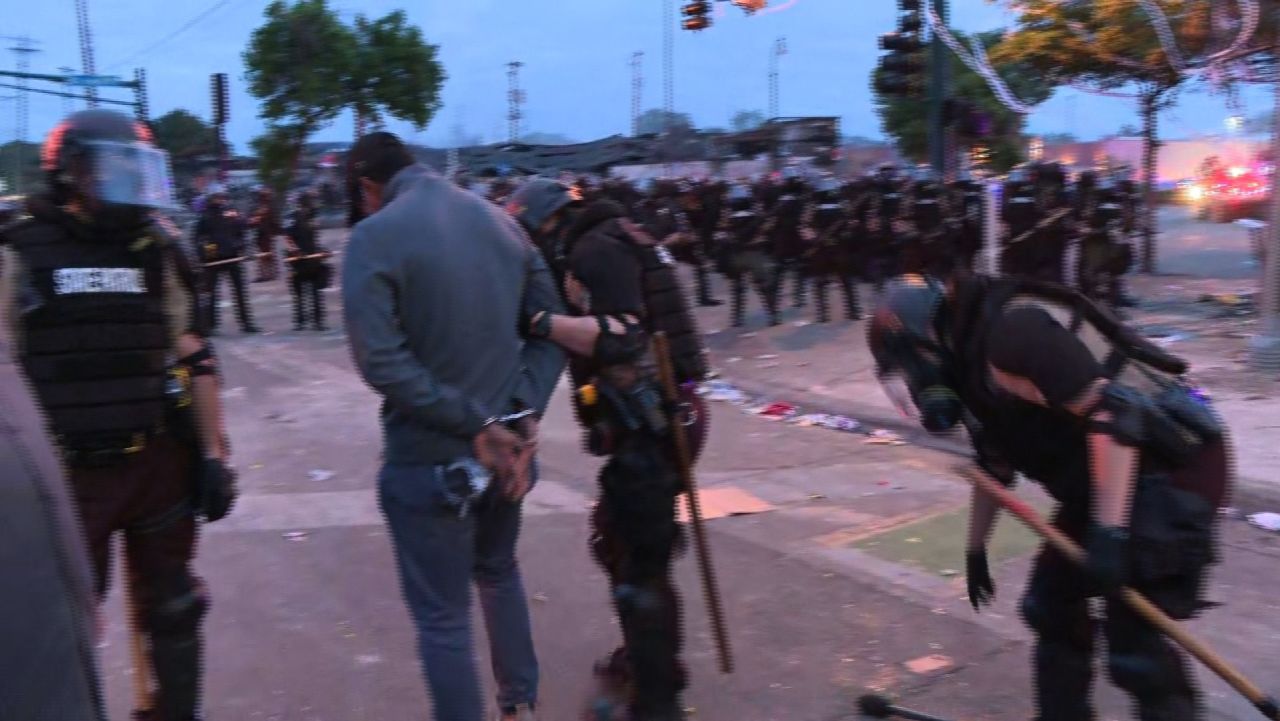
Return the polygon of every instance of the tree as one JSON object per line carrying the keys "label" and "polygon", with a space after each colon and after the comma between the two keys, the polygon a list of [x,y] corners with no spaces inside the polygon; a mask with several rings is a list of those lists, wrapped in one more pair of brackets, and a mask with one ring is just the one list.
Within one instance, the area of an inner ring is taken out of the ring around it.
{"label": "tree", "polygon": [[243,55],[250,92],[262,102],[259,116],[268,122],[267,132],[255,141],[254,148],[271,152],[273,161],[289,159],[291,166],[270,171],[275,182],[287,188],[306,140],[335,119],[344,109],[351,108],[359,117],[378,125],[385,116],[408,121],[421,131],[439,109],[439,88],[446,75],[436,59],[437,47],[425,43],[419,29],[407,26],[404,14],[400,10],[373,21],[358,14],[353,27],[345,26],[325,0],[273,0],[264,12],[265,23],[254,31]]}
{"label": "tree", "polygon": [[179,174],[191,174],[197,172],[202,157],[217,154],[219,149],[216,130],[198,117],[188,111],[181,109],[174,109],[150,123],[157,146],[168,152],[175,172]]}
{"label": "tree", "polygon": [[358,116],[378,125],[384,115],[410,122],[419,131],[425,128],[441,107],[439,92],[446,75],[437,58],[438,46],[427,44],[419,28],[407,25],[407,19],[403,10],[398,10],[371,22],[362,15],[356,17],[354,29],[354,46],[346,84],[350,95],[350,104]]}
{"label": "tree", "polygon": [[253,139],[250,144],[258,160],[257,174],[261,183],[273,189],[279,197],[284,197],[288,190],[306,142],[298,127],[285,125],[273,125],[263,134]]}
{"label": "tree", "polygon": [[1132,124],[1123,124],[1116,132],[1116,137],[1134,137],[1141,136],[1142,131]]}
{"label": "tree", "polygon": [[672,112],[669,116],[664,110],[655,108],[643,112],[637,118],[637,132],[642,135],[653,134],[661,134],[666,128],[668,118],[672,130],[688,130],[694,127],[692,119],[687,113]]}
{"label": "tree", "polygon": [[[1054,84],[1083,83],[1103,91],[1127,87],[1136,88],[1138,109],[1142,122],[1145,211],[1143,227],[1142,271],[1155,271],[1155,173],[1158,148],[1158,112],[1170,106],[1189,75],[1174,68],[1149,17],[1140,4],[1123,0],[1023,0],[1016,6],[1019,27],[992,52],[992,58],[1027,63]],[[1168,19],[1179,53],[1190,60],[1204,55],[1213,39],[1211,5],[1197,0],[1157,0]]]}
{"label": "tree", "polygon": [[[965,102],[990,119],[989,134],[974,142],[987,148],[990,167],[997,171],[1004,171],[1022,161],[1026,143],[1023,133],[1025,119],[999,102],[982,77],[968,68],[954,53],[948,53],[952,81],[951,98]],[[928,157],[928,102],[924,97],[904,98],[896,96],[882,96],[873,89],[877,111],[880,116],[883,132],[892,139],[903,156],[916,162],[924,162]],[[1026,102],[1039,103],[1046,99],[1052,91],[1027,64],[1008,62],[996,64],[996,68],[1015,95]],[[1002,36],[1002,31],[989,31],[972,38],[987,48],[995,46]],[[970,46],[972,40],[961,33],[952,32]]]}
{"label": "tree", "polygon": [[1049,133],[1041,136],[1043,140],[1046,144],[1057,144],[1074,143],[1078,142],[1078,138],[1073,133]]}
{"label": "tree", "polygon": [[740,110],[733,115],[730,122],[732,129],[736,132],[742,132],[755,129],[763,125],[766,119],[762,112],[755,110]]}

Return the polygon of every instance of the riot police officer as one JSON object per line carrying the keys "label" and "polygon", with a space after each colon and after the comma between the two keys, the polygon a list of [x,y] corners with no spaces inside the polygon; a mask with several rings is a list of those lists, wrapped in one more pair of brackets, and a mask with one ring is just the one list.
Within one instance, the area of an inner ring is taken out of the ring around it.
{"label": "riot police officer", "polygon": [[220,313],[219,294],[220,279],[225,276],[230,283],[237,316],[242,332],[249,334],[261,332],[254,323],[251,305],[247,294],[244,266],[248,259],[247,226],[239,212],[232,207],[225,187],[219,185],[212,189],[206,206],[196,225],[194,237],[204,265],[203,279],[207,317],[205,321],[210,333],[217,334]]}
{"label": "riot police officer", "polygon": [[807,185],[796,169],[788,167],[784,172],[784,180],[778,188],[777,200],[771,212],[770,238],[776,263],[775,294],[781,297],[786,276],[793,276],[793,307],[801,309],[806,303],[807,268],[802,261],[812,233],[808,225],[810,218],[810,207]]}
{"label": "riot police officer", "polygon": [[910,185],[910,218],[913,227],[900,242],[903,249],[903,269],[907,272],[926,272],[941,276],[949,273],[955,261],[952,245],[953,235],[943,186],[936,172],[928,164],[917,167]]}
{"label": "riot police officer", "polygon": [[897,274],[901,268],[902,255],[899,235],[904,232],[901,221],[904,209],[904,180],[898,173],[896,166],[890,163],[880,165],[872,178],[873,193],[869,221],[864,236],[869,264],[868,271],[877,293],[885,280]]}
{"label": "riot police officer", "polygon": [[[1060,504],[1054,523],[1086,549],[1087,563],[1079,568],[1051,549],[1041,550],[1020,611],[1035,634],[1034,673],[1039,721],[1086,721],[1094,717],[1090,701],[1095,629],[1089,606],[1090,597],[1105,596],[1109,671],[1116,684],[1134,696],[1142,721],[1191,721],[1198,718],[1199,697],[1179,651],[1116,596],[1122,585],[1133,587],[1175,619],[1189,618],[1204,607],[1202,594],[1210,565],[1215,561],[1213,527],[1231,479],[1226,432],[1204,396],[1185,382],[1186,364],[1155,346],[1077,293],[1057,284],[1011,278],[959,277],[946,284],[925,276],[904,276],[888,288],[867,333],[878,374],[892,398],[932,432],[944,432],[965,421],[979,468],[1009,486],[1018,472],[1042,485]],[[997,512],[995,502],[975,488],[967,557],[969,596],[976,610],[995,594],[985,550]]]}
{"label": "riot police officer", "polygon": [[850,320],[861,319],[861,313],[857,284],[857,269],[852,218],[842,201],[842,186],[834,177],[826,177],[817,182],[813,199],[812,228],[815,237],[807,251],[808,271],[813,280],[817,311],[817,323],[829,322],[827,286],[833,279],[838,283],[843,294],[846,317]]}
{"label": "riot police officer", "polygon": [[[571,316],[556,315],[544,309],[526,309],[525,329],[530,337],[552,339],[575,355],[570,365],[577,417],[586,432],[588,452],[608,458],[599,475],[600,496],[592,516],[592,552],[607,574],[623,633],[623,645],[596,668],[610,687],[624,687],[631,721],[672,721],[685,718],[679,696],[687,684],[685,669],[678,659],[681,641],[678,598],[670,570],[680,535],[675,516],[675,496],[683,490],[672,444],[670,424],[655,373],[655,361],[647,339],[658,330],[668,335],[676,378],[680,384],[700,381],[707,373],[705,352],[671,258],[657,242],[625,218],[624,208],[608,200],[583,205],[556,181],[537,179],[519,190],[512,200],[520,221],[558,269]],[[693,435],[699,447],[705,428],[705,409],[690,390],[684,401],[694,405],[703,431]]]}
{"label": "riot police officer", "polygon": [[218,398],[217,364],[210,345],[201,337],[192,278],[176,227],[152,214],[156,207],[172,207],[167,155],[154,147],[147,127],[118,113],[94,109],[72,114],[51,131],[40,153],[50,192],[29,203],[30,216],[0,232],[0,265],[5,268],[0,306],[19,309],[19,317],[0,320],[17,323],[20,355],[65,462],[90,551],[98,599],[106,597],[112,535],[122,531],[137,619],[146,633],[159,694],[153,720],[190,721],[200,717],[201,624],[209,602],[203,583],[192,573],[197,513],[214,522],[226,514],[235,495]]}
{"label": "riot police officer", "polygon": [[1090,181],[1089,199],[1084,207],[1084,220],[1079,248],[1078,271],[1078,286],[1085,295],[1096,300],[1107,302],[1113,310],[1122,306],[1121,277],[1132,264],[1132,250],[1124,231],[1125,213],[1125,198],[1111,176],[1104,176],[1095,183]]}
{"label": "riot police officer", "polygon": [[984,240],[984,205],[982,184],[966,173],[962,173],[960,177],[952,183],[950,188],[954,213],[958,220],[958,227],[955,244],[958,266],[971,271],[977,271],[977,262]]}
{"label": "riot police officer", "polygon": [[776,259],[769,251],[767,235],[769,224],[749,187],[735,184],[730,190],[728,196],[728,209],[720,236],[722,240],[717,251],[720,266],[730,285],[730,317],[732,327],[742,327],[744,320],[748,281],[755,286],[768,315],[770,325],[778,325],[781,321],[779,316]]}

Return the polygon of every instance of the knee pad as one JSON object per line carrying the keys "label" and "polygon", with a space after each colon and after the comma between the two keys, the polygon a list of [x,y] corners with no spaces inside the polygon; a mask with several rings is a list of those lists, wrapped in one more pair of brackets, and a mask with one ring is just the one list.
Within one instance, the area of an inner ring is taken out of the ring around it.
{"label": "knee pad", "polygon": [[1108,671],[1111,679],[1119,687],[1139,698],[1149,698],[1163,696],[1178,685],[1177,680],[1170,676],[1169,671],[1159,658],[1138,652],[1111,652],[1108,659]]}
{"label": "knee pad", "polygon": [[147,615],[149,631],[156,637],[189,635],[197,630],[209,607],[209,600],[205,591],[196,584],[188,582],[184,584],[181,592],[159,600]]}
{"label": "knee pad", "polygon": [[1019,609],[1020,615],[1026,624],[1039,636],[1042,641],[1064,643],[1077,647],[1092,647],[1096,624],[1088,614],[1086,605],[1083,616],[1072,614],[1070,607],[1047,604],[1034,593],[1028,593],[1022,598]]}

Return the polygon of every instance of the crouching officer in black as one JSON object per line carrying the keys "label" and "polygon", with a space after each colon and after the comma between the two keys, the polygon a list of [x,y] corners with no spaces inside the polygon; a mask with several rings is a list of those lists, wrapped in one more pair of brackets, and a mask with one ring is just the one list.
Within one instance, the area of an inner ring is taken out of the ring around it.
{"label": "crouching officer in black", "polygon": [[[566,302],[577,318],[526,308],[525,332],[528,337],[550,338],[574,354],[570,364],[578,420],[586,432],[588,452],[609,458],[599,474],[600,495],[593,516],[592,554],[608,574],[623,633],[623,645],[596,668],[606,685],[622,689],[632,720],[665,721],[684,718],[680,696],[688,681],[679,657],[681,634],[678,599],[670,569],[681,540],[675,514],[675,497],[683,491],[669,424],[689,421],[691,443],[698,449],[705,434],[705,410],[692,387],[707,374],[705,354],[670,254],[624,216],[623,207],[610,201],[578,203],[564,186],[549,180],[534,180],[515,193],[509,207],[534,236],[561,280]],[[668,335],[677,382],[681,383],[685,412],[676,413],[664,403],[648,338],[660,330]]]}
{"label": "crouching officer in black", "polygon": [[167,155],[153,147],[149,131],[141,124],[111,111],[87,110],[69,116],[50,133],[41,154],[51,193],[29,202],[30,216],[0,231],[0,308],[14,311],[0,320],[12,325],[20,357],[66,464],[89,548],[99,600],[107,592],[111,536],[122,531],[137,625],[146,634],[159,695],[147,721],[188,721],[200,717],[201,622],[209,603],[203,584],[192,572],[198,514],[213,522],[227,514],[235,494],[222,427],[215,359],[198,330],[192,278],[175,226],[153,216],[154,207],[172,207]]}
{"label": "crouching officer in black", "polygon": [[331,268],[325,261],[327,254],[319,243],[315,217],[316,213],[316,196],[310,190],[299,195],[297,207],[291,217],[286,236],[287,253],[293,301],[294,331],[303,331],[309,319],[315,331],[327,331],[322,291],[328,287],[332,276]]}
{"label": "crouching officer in black", "polygon": [[[924,276],[904,276],[889,288],[869,328],[869,344],[885,387],[902,408],[917,413],[926,430],[943,432],[964,421],[969,428],[979,467],[1009,486],[1018,472],[1043,485],[1060,504],[1054,524],[1086,549],[1088,563],[1081,568],[1047,547],[1039,554],[1020,613],[1037,636],[1033,659],[1039,721],[1087,721],[1094,718],[1090,695],[1096,626],[1088,605],[1092,596],[1106,597],[1105,631],[1110,679],[1133,696],[1141,721],[1190,721],[1199,717],[1199,695],[1181,653],[1115,595],[1122,586],[1134,587],[1174,619],[1188,619],[1205,607],[1202,597],[1209,567],[1216,561],[1214,526],[1231,478],[1227,433],[1206,398],[1184,381],[1185,363],[1153,345],[1076,292],[1045,282],[975,277],[943,283]],[[997,514],[995,502],[975,489],[968,546],[968,590],[975,610],[995,595],[985,550]]]}

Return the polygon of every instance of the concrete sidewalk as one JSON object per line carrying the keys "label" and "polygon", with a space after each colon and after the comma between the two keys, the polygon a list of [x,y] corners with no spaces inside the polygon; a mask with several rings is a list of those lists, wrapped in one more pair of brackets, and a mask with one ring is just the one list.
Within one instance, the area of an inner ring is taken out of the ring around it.
{"label": "concrete sidewalk", "polygon": [[[842,414],[858,420],[865,429],[886,428],[921,446],[963,455],[969,453],[964,437],[940,438],[930,436],[898,413],[875,380],[873,363],[866,345],[866,321],[839,321],[815,324],[812,301],[807,308],[784,310],[782,326],[768,328],[763,311],[750,305],[745,328],[728,328],[728,307],[698,308],[697,315],[712,355],[713,364],[722,378],[752,395],[795,404],[806,412]],[[1130,322],[1192,365],[1191,379],[1209,391],[1234,434],[1241,486],[1267,495],[1280,494],[1280,445],[1273,442],[1280,424],[1280,410],[1273,401],[1280,396],[1280,379],[1251,370],[1246,364],[1248,339],[1257,325],[1256,315],[1249,311],[1249,297],[1254,281],[1197,279],[1180,276],[1139,276],[1131,282],[1131,292],[1143,299],[1142,307],[1130,312]],[[864,311],[869,312],[874,300],[870,288],[863,286]],[[715,287],[717,297],[728,297],[724,287]]]}

